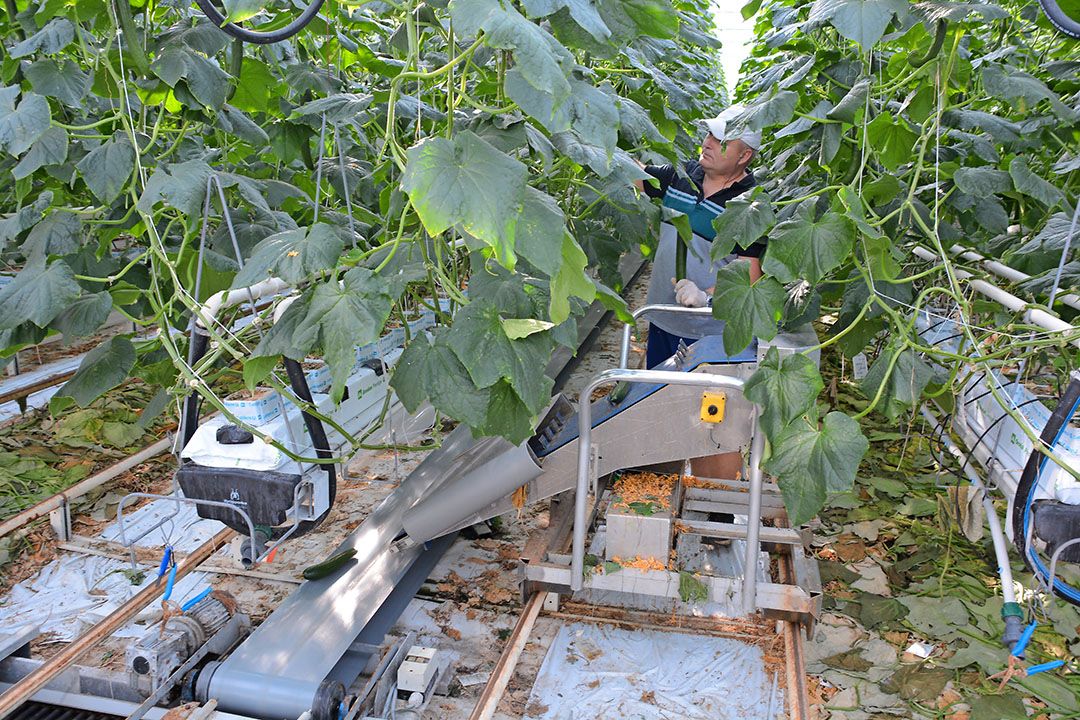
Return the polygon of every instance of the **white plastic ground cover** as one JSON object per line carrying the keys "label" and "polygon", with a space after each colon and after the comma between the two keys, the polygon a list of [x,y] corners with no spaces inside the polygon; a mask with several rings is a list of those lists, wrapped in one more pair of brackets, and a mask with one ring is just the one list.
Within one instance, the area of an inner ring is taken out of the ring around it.
{"label": "white plastic ground cover", "polygon": [[[1049,409],[1021,384],[1012,383],[995,371],[992,379],[985,373],[975,373],[956,399],[957,416],[992,453],[999,465],[998,469],[1011,477],[1015,487],[1034,445],[1018,423],[1006,414],[989,388],[992,381],[995,389],[1013,405],[1039,435],[1051,416]],[[1080,504],[1080,483],[1061,467],[1052,462],[1046,468],[1036,498],[1051,498],[1070,504]],[[960,329],[953,321],[928,316],[924,313],[917,318],[917,326],[924,340],[951,352],[958,352],[961,347]],[[1055,448],[1055,452],[1067,465],[1080,470],[1080,430],[1069,425],[1062,434]]]}
{"label": "white plastic ground cover", "polygon": [[[41,633],[51,641],[69,642],[114,611],[144,587],[155,582],[158,564],[140,565],[138,570],[146,574],[141,584],[133,585],[128,574],[130,562],[97,556],[72,554],[58,557],[45,566],[35,577],[16,584],[0,602],[0,631],[7,633],[35,625],[40,626]],[[189,552],[208,540],[224,527],[220,522],[199,518],[193,505],[182,505],[181,510],[161,527],[150,532],[135,544],[142,547],[164,547],[167,540],[178,552]],[[130,538],[157,524],[176,509],[176,503],[157,499],[125,516],[125,528]],[[208,574],[195,572],[177,581],[170,599],[181,604],[207,587]],[[155,601],[117,633],[117,637],[138,637],[160,609],[160,601]],[[119,542],[119,524],[114,522],[101,531],[101,539]],[[218,554],[226,554],[229,548],[223,548]]]}
{"label": "white plastic ground cover", "polygon": [[628,631],[601,625],[568,623],[560,629],[542,664],[527,705],[525,720],[771,720],[785,717],[783,695],[777,677],[766,669],[761,649],[732,639],[645,630]]}
{"label": "white plastic ground cover", "polygon": [[[14,633],[26,627],[38,626],[45,640],[55,642],[70,642],[112,613],[144,587],[156,581],[156,567],[142,566],[138,569],[146,574],[141,584],[133,585],[124,571],[131,568],[128,562],[98,556],[66,555],[51,562],[33,578],[16,584],[0,602],[0,626],[4,633]],[[207,574],[193,573],[175,582],[171,600],[182,603],[207,588]],[[154,601],[140,614],[116,633],[116,637],[139,637],[146,631],[148,624],[160,610],[160,601]]]}

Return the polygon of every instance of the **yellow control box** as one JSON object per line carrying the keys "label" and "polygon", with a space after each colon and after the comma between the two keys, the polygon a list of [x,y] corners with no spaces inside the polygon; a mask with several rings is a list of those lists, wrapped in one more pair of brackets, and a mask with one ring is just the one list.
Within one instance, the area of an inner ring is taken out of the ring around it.
{"label": "yellow control box", "polygon": [[718,392],[711,392],[705,391],[702,396],[700,415],[701,420],[705,422],[716,423],[722,422],[724,418],[726,399],[726,394]]}

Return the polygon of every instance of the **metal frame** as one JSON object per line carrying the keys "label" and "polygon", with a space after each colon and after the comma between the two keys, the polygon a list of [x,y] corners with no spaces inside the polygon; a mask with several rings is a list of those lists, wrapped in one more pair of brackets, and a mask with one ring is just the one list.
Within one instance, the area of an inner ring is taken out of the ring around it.
{"label": "metal frame", "polygon": [[[586,519],[586,498],[589,488],[589,471],[592,452],[591,435],[592,428],[591,405],[587,400],[597,388],[605,384],[618,382],[677,385],[705,388],[728,388],[742,392],[745,382],[735,377],[705,373],[691,373],[672,371],[613,369],[599,373],[582,390],[579,397],[587,399],[579,407],[578,470],[575,497],[570,587],[575,591],[582,589],[587,526]],[[756,568],[760,545],[761,501],[763,480],[760,463],[764,448],[764,436],[756,427],[757,414],[754,415],[749,462],[749,498],[746,557],[742,591],[745,611],[752,612],[756,607],[756,573],[748,570]]]}
{"label": "metal frame", "polygon": [[[634,321],[647,313],[658,312],[665,312],[677,314],[712,316],[712,309],[708,307],[687,307],[680,305],[658,304],[652,304],[641,307],[631,312]],[[632,329],[636,327],[636,323],[624,323],[619,359],[619,369],[626,369],[629,361],[629,349]]]}

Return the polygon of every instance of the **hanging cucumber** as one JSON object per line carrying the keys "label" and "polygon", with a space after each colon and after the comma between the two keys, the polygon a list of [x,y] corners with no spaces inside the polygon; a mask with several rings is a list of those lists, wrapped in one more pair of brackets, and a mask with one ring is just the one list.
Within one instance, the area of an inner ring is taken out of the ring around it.
{"label": "hanging cucumber", "polygon": [[919,68],[925,65],[938,55],[942,48],[947,34],[947,26],[948,24],[946,20],[938,20],[933,42],[927,53],[921,57],[909,57],[909,65],[913,68]]}
{"label": "hanging cucumber", "polygon": [[686,278],[686,271],[688,251],[687,245],[679,235],[676,239],[675,258],[675,277],[676,281],[681,280]]}
{"label": "hanging cucumber", "polygon": [[133,17],[130,4],[125,0],[116,3],[117,20],[123,35],[123,48],[134,65],[140,76],[148,76],[150,63],[143,47]]}
{"label": "hanging cucumber", "polygon": [[302,574],[305,579],[310,580],[316,580],[325,577],[329,575],[343,566],[356,555],[356,548],[350,548],[328,558],[320,563],[305,568]]}

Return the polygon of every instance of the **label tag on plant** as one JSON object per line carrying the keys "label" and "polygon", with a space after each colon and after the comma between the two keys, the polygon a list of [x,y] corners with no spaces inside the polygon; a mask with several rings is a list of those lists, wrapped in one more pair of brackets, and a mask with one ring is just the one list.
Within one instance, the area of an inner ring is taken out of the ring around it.
{"label": "label tag on plant", "polygon": [[852,358],[853,375],[855,380],[860,380],[866,376],[868,371],[868,363],[865,354],[860,353]]}

